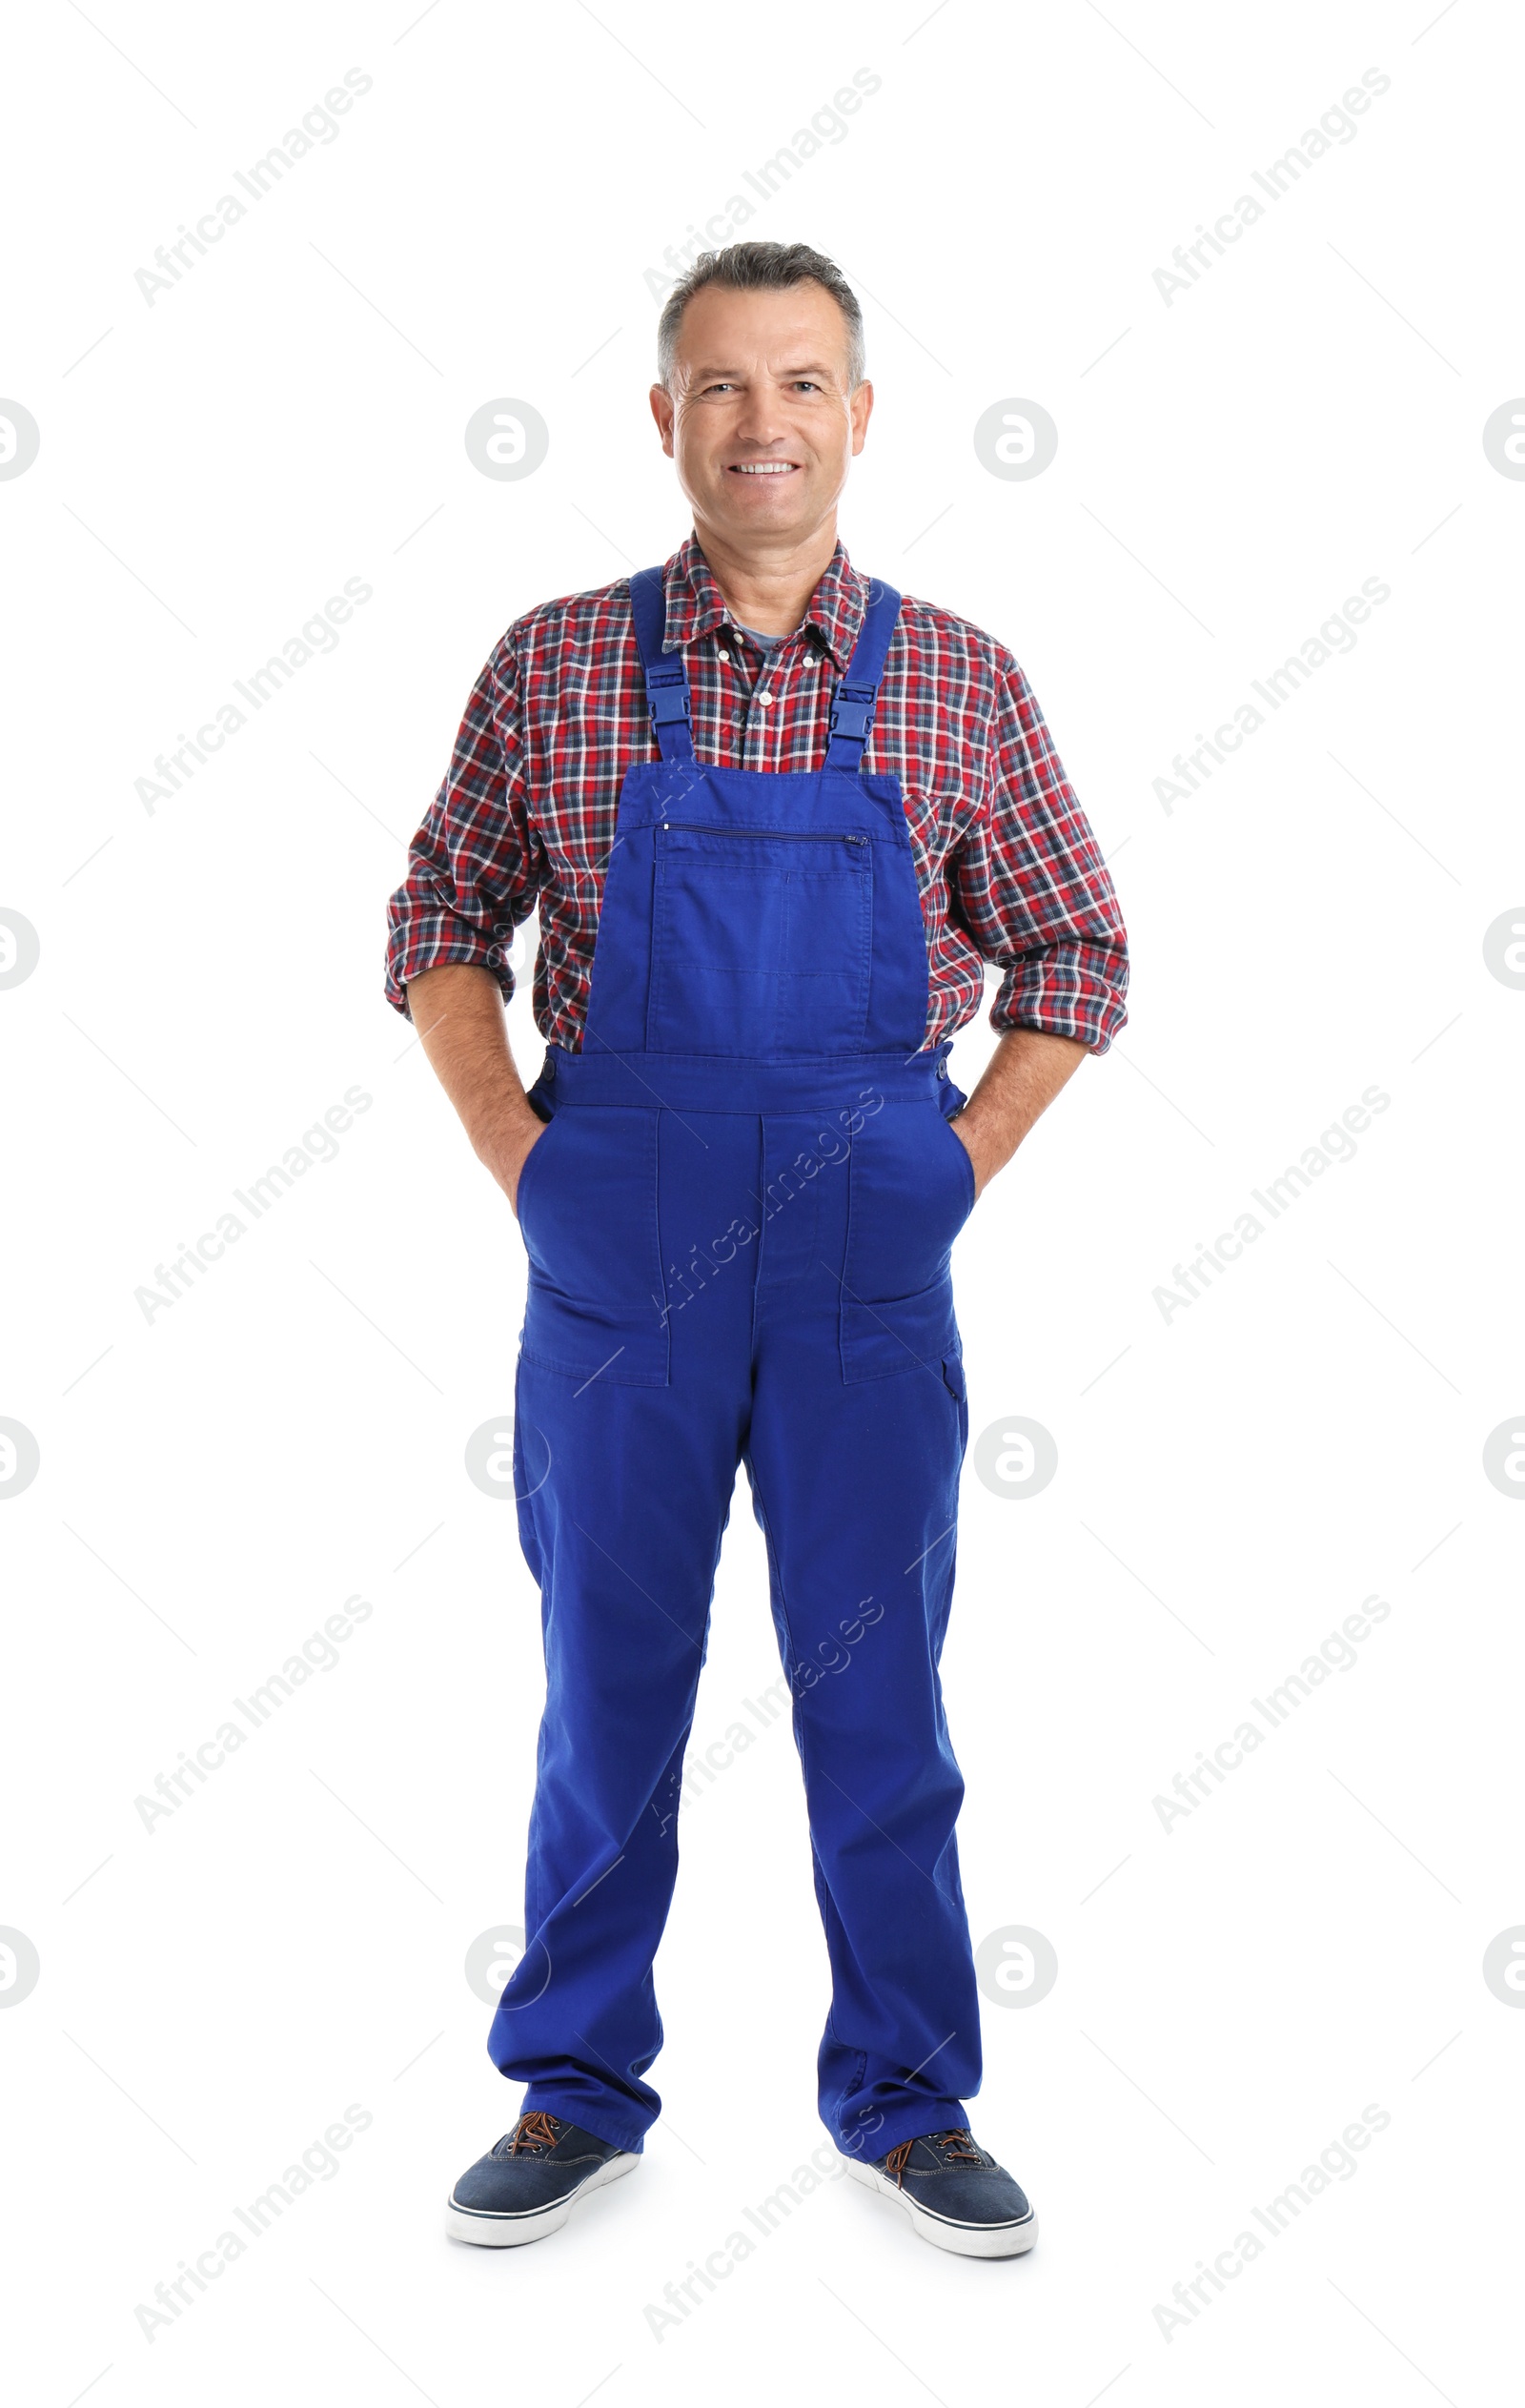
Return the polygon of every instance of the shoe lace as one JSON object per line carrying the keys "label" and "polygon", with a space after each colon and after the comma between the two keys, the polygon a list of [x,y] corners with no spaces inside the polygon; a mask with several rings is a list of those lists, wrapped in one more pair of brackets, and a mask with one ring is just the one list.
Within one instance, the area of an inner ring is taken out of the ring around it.
{"label": "shoe lace", "polygon": [[531,2111],[520,2116],[514,2129],[510,2153],[534,2153],[542,2148],[555,2148],[558,2137],[554,2118],[544,2111]]}
{"label": "shoe lace", "polygon": [[[981,2163],[981,2153],[968,2128],[961,2128],[925,2135],[929,2145],[943,2148],[946,2163],[968,2162],[977,2164]],[[898,2187],[904,2187],[904,2176],[916,2143],[915,2139],[908,2139],[890,2151],[884,2160],[885,2173],[894,2174]]]}

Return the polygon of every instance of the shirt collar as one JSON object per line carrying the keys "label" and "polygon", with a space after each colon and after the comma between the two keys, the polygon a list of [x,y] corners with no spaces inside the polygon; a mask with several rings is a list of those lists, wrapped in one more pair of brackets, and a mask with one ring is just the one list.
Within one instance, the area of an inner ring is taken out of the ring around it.
{"label": "shirt collar", "polygon": [[[736,622],[695,536],[691,534],[664,565],[665,631],[663,648],[686,647],[722,624]],[[866,609],[867,581],[853,570],[841,538],[813,593],[802,622],[806,629],[813,628],[840,673],[844,670]]]}

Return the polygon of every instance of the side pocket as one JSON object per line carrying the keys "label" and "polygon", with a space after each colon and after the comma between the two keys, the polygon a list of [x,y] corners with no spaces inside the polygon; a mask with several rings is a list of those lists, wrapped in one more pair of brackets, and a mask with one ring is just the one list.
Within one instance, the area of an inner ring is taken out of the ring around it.
{"label": "side pocket", "polygon": [[965,1177],[966,1196],[966,1218],[974,1206],[976,1199],[976,1184],[973,1164],[967,1149],[954,1128],[952,1121],[940,1113],[944,1129],[957,1149]]}
{"label": "side pocket", "polygon": [[558,1124],[556,1114],[544,1124],[543,1133],[531,1148],[521,1167],[516,1199],[516,1215],[522,1235],[526,1194],[527,1189],[532,1194],[538,1183],[541,1156]]}
{"label": "side pocket", "polygon": [[[974,1181],[970,1157],[933,1101],[886,1106],[855,1138],[849,1165],[849,1216],[841,1318],[841,1352],[844,1380],[851,1382],[924,1368],[942,1379],[944,1357],[959,1352],[949,1265],[950,1247],[972,1207]],[[960,1160],[950,1160],[947,1148],[955,1148]]]}
{"label": "side pocket", "polygon": [[617,1385],[666,1385],[668,1377],[669,1338],[659,1247],[657,1201],[657,1112],[618,1107],[562,1105],[527,1158],[519,1195],[528,1182],[528,1214],[519,1220],[530,1267],[522,1343],[524,1358],[586,1385],[596,1378]]}

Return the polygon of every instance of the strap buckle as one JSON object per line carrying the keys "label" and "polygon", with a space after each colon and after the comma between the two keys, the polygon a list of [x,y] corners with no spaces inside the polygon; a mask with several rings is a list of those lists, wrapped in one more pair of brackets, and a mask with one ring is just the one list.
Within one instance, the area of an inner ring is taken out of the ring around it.
{"label": "strap buckle", "polygon": [[691,723],[691,704],[687,682],[681,661],[675,673],[647,675],[646,681],[649,713],[653,727],[660,731],[663,726],[679,722]]}
{"label": "strap buckle", "polygon": [[873,725],[876,687],[849,686],[844,681],[838,688],[833,700],[828,724],[830,738],[864,744]]}

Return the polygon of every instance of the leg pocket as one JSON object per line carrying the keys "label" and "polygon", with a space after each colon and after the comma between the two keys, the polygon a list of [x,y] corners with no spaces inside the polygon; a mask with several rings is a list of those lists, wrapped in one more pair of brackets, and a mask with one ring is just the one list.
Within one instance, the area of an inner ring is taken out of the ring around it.
{"label": "leg pocket", "polygon": [[943,1359],[960,1354],[949,1268],[950,1246],[974,1205],[973,1163],[934,1101],[885,1105],[854,1138],[849,1166],[849,1214],[841,1332],[843,1377],[849,1381],[883,1377],[923,1365],[943,1377]]}
{"label": "leg pocket", "polygon": [[530,1264],[521,1346],[525,1359],[585,1382],[596,1377],[620,1385],[665,1385],[668,1377],[668,1328],[659,1249],[657,1204],[657,1114],[655,1110],[561,1105],[527,1157],[518,1191],[519,1224]]}

